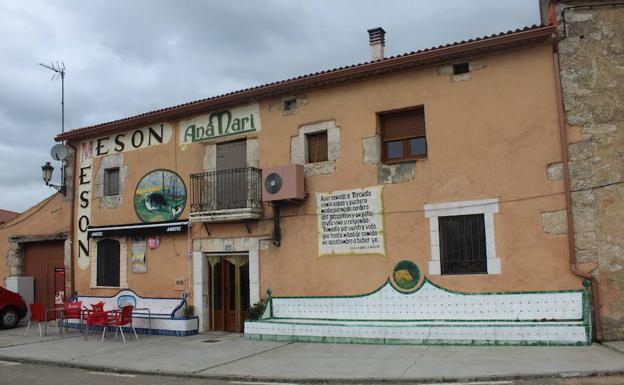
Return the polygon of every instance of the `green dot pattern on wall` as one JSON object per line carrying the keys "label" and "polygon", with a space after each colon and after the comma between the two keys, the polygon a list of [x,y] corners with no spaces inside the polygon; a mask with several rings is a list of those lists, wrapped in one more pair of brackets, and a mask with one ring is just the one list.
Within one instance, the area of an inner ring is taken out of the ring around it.
{"label": "green dot pattern on wall", "polygon": [[406,290],[412,289],[416,286],[419,281],[420,277],[420,272],[418,266],[414,262],[407,260],[403,260],[396,264],[393,270],[392,276],[392,280],[398,288]]}

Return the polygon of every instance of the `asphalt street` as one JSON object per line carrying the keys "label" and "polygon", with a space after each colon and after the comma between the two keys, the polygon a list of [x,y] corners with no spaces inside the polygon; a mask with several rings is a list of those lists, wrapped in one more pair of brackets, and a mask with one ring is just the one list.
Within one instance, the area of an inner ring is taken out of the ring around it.
{"label": "asphalt street", "polygon": [[[119,385],[163,385],[167,384],[184,385],[280,385],[296,384],[293,382],[272,382],[236,380],[218,380],[197,378],[143,375],[88,370],[48,365],[38,365],[4,361],[0,361],[0,385],[108,385],[112,384]],[[472,382],[437,383],[436,385],[561,385],[624,385],[624,376],[604,376],[602,377],[570,378],[550,378],[519,380],[504,380]],[[361,383],[374,385],[375,381]],[[391,385],[393,382],[384,382],[384,384]],[[306,382],[306,384],[316,384],[313,382]],[[406,384],[406,382],[400,382],[396,384]]]}

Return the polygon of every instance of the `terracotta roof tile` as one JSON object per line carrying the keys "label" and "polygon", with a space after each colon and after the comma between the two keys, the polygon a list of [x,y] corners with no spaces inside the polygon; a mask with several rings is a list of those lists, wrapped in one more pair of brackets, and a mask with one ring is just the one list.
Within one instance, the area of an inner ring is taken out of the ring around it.
{"label": "terracotta roof tile", "polygon": [[271,88],[293,82],[318,77],[322,75],[332,74],[336,74],[360,68],[372,67],[382,65],[386,63],[391,66],[393,62],[403,58],[417,57],[424,54],[483,41],[493,40],[503,37],[510,37],[521,34],[528,31],[543,30],[545,35],[555,32],[552,25],[547,26],[543,25],[533,25],[522,28],[476,38],[423,49],[404,53],[376,60],[325,70],[251,87],[185,103],[170,107],[163,108],[116,120],[71,130],[62,135],[58,135],[55,139],[58,141],[70,138],[82,137],[95,133],[97,128],[108,128],[114,126],[116,127],[125,123],[131,124],[137,122],[141,118],[153,116],[157,119],[162,119],[162,113],[171,112],[173,113],[186,107],[195,105],[200,106],[208,102],[217,101],[221,99],[226,102],[226,98],[238,95],[244,98],[248,93],[250,98],[258,98],[262,96],[257,93],[251,96],[252,91],[267,90],[265,97],[270,94]]}
{"label": "terracotta roof tile", "polygon": [[10,211],[8,210],[0,209],[0,225],[1,225],[11,220],[17,216],[20,214],[17,212]]}

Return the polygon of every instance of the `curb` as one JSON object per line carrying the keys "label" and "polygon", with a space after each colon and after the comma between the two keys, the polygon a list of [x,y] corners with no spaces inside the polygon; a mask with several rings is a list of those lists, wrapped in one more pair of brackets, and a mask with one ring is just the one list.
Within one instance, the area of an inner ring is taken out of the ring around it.
{"label": "curb", "polygon": [[0,355],[0,360],[11,362],[40,365],[64,367],[94,371],[124,374],[186,378],[191,378],[230,381],[250,381],[281,382],[286,381],[298,383],[351,384],[404,383],[416,384],[423,383],[466,382],[476,382],[542,379],[604,377],[620,375],[624,377],[624,370],[614,370],[552,373],[532,374],[524,375],[520,374],[461,377],[426,377],[404,378],[300,378],[278,377],[260,377],[236,375],[218,375],[200,374],[189,372],[180,372],[149,370],[140,370],[110,367],[69,362],[24,358]]}

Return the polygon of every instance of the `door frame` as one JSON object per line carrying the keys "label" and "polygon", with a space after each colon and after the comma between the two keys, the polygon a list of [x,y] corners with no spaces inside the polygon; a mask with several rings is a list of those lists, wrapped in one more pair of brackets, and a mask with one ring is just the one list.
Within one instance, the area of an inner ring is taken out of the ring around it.
{"label": "door frame", "polygon": [[207,257],[208,254],[223,254],[229,252],[247,253],[249,260],[249,296],[250,306],[260,301],[259,264],[259,256],[260,248],[264,248],[268,247],[269,238],[266,236],[261,237],[221,238],[201,238],[193,240],[194,249],[192,254],[193,274],[193,303],[195,306],[195,313],[199,320],[199,332],[204,332],[209,330],[209,322],[211,318],[210,312],[209,291],[209,265]]}

